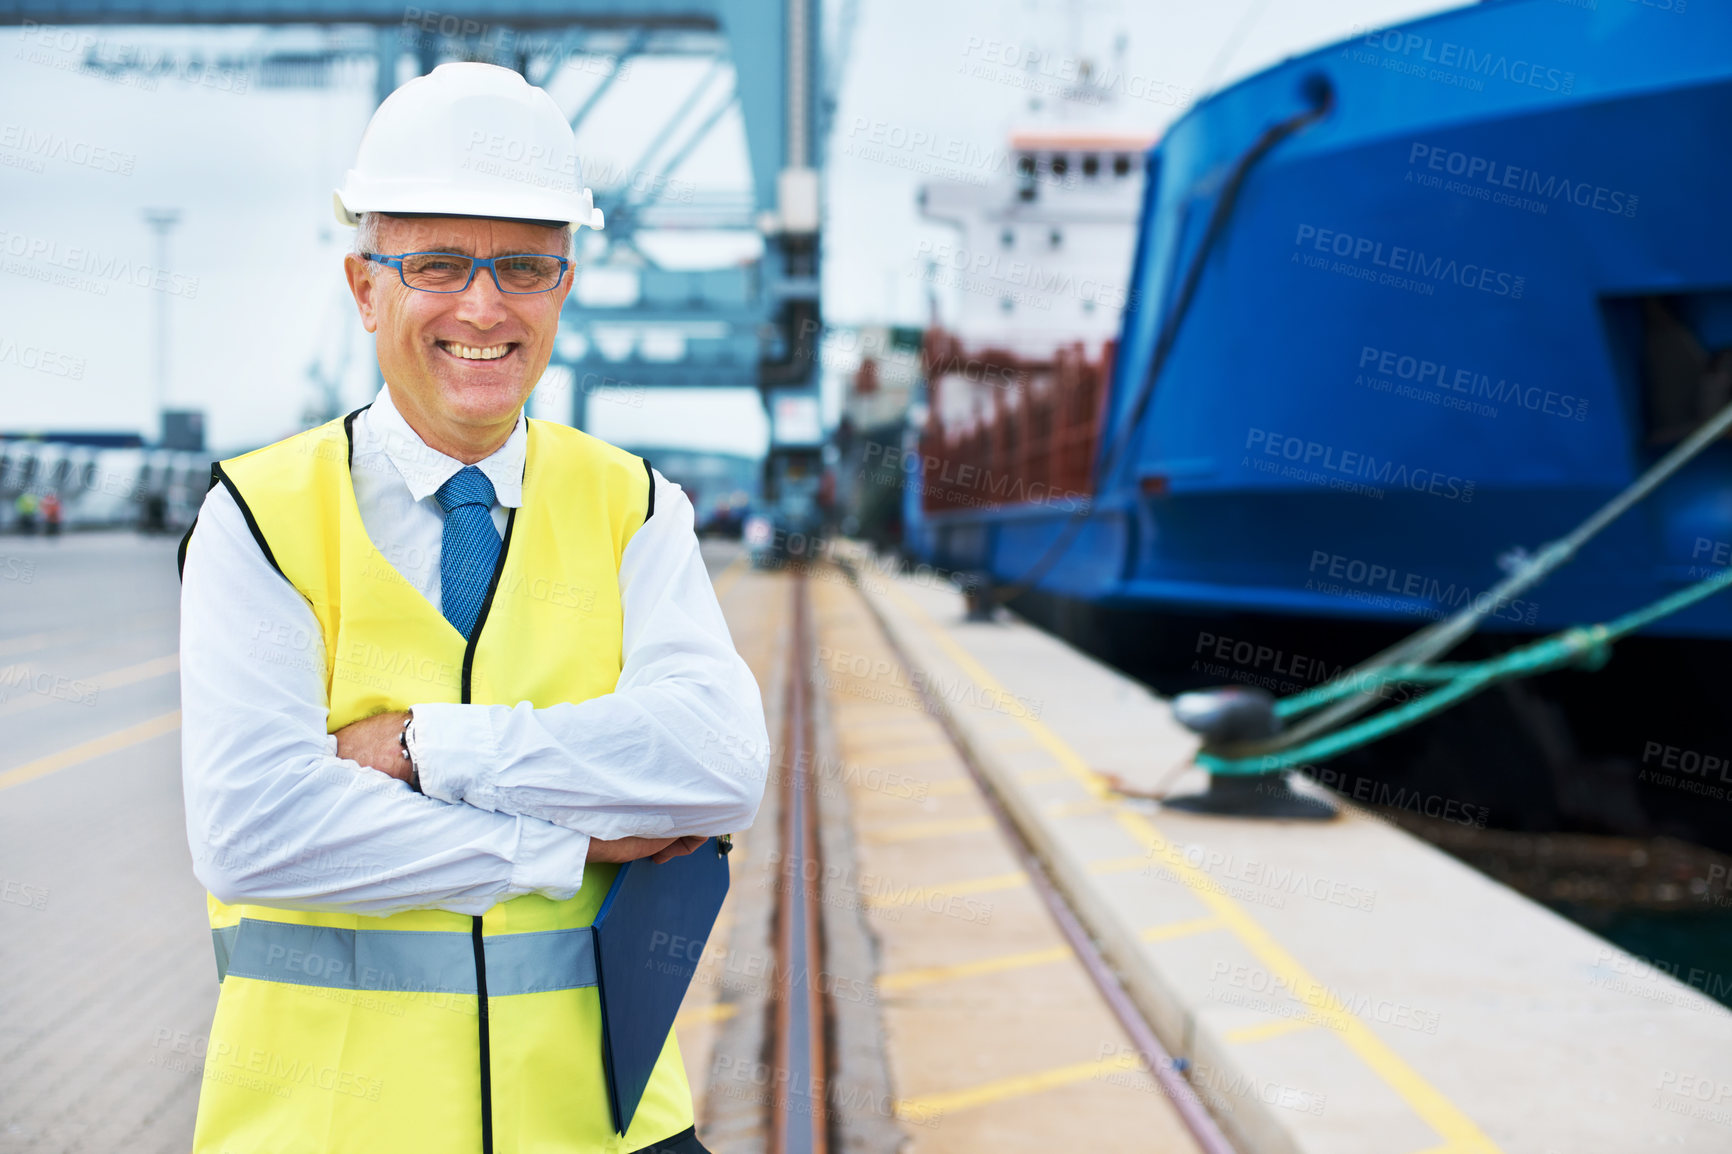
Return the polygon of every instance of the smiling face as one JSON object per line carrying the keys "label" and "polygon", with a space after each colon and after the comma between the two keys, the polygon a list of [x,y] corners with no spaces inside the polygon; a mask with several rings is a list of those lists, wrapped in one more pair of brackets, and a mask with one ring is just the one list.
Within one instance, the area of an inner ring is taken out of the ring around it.
{"label": "smiling face", "polygon": [[[350,254],[345,261],[346,274],[366,329],[377,334],[378,361],[399,411],[429,446],[469,464],[482,459],[503,443],[514,427],[519,412],[549,363],[561,308],[574,282],[571,269],[553,291],[522,295],[501,293],[485,270],[477,270],[467,290],[460,293],[429,293],[406,288],[394,268]],[[386,254],[435,251],[459,253],[481,258],[521,253],[566,254],[566,230],[521,222],[457,217],[379,218],[376,251]]]}

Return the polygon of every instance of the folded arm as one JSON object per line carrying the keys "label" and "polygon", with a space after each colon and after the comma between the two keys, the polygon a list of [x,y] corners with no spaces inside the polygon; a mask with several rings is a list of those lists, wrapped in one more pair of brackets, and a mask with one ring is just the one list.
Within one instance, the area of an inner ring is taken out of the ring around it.
{"label": "folded arm", "polygon": [[623,552],[619,580],[623,614],[623,668],[615,691],[586,701],[537,709],[529,705],[432,704],[415,706],[414,749],[421,786],[429,796],[486,811],[537,818],[598,838],[704,836],[732,832],[751,824],[761,798],[769,753],[761,696],[750,670],[735,650],[693,532],[693,508],[680,487],[656,476],[655,510]]}
{"label": "folded arm", "polygon": [[228,491],[218,486],[207,497],[187,552],[182,597],[183,784],[194,873],[222,902],[381,915],[430,906],[474,915],[502,900],[528,893],[567,899],[580,888],[589,837],[529,816],[489,812],[416,794],[407,785],[336,755],[337,737],[328,734],[321,629],[308,603],[265,559]]}

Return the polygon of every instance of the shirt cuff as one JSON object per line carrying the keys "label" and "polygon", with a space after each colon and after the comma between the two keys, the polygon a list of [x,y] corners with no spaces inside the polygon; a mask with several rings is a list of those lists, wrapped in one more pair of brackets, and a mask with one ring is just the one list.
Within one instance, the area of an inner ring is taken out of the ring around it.
{"label": "shirt cuff", "polygon": [[493,813],[494,808],[488,780],[491,768],[498,763],[499,753],[487,706],[439,703],[413,706],[413,758],[423,794],[450,803],[462,802]]}
{"label": "shirt cuff", "polygon": [[588,836],[534,818],[519,818],[518,850],[511,877],[511,889],[525,893],[537,893],[556,901],[570,900],[581,888],[590,840]]}

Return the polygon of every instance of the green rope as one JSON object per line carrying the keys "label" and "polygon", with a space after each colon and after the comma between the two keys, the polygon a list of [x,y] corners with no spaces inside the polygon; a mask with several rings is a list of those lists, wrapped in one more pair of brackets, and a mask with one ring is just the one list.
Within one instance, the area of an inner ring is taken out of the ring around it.
{"label": "green rope", "polygon": [[[1552,572],[1570,562],[1589,541],[1732,428],[1732,403],[1726,405],[1642,474],[1565,536],[1546,545],[1487,593],[1454,614],[1419,631],[1351,672],[1350,677],[1364,676],[1396,663],[1415,665],[1444,655],[1473,631],[1487,614],[1545,579]],[[1365,696],[1336,695],[1331,706],[1303,719],[1271,741],[1240,748],[1243,761],[1253,752],[1271,754],[1329,734],[1375,704]]]}
{"label": "green rope", "polygon": [[1607,623],[1569,629],[1483,661],[1468,663],[1411,663],[1385,666],[1347,677],[1277,701],[1274,713],[1283,720],[1298,717],[1353,694],[1381,695],[1392,682],[1442,686],[1422,696],[1342,729],[1279,752],[1237,759],[1202,752],[1195,762],[1215,775],[1261,775],[1328,759],[1407,728],[1502,680],[1539,674],[1566,667],[1598,669],[1609,659],[1611,645],[1625,636],[1703,600],[1732,583],[1732,567]]}

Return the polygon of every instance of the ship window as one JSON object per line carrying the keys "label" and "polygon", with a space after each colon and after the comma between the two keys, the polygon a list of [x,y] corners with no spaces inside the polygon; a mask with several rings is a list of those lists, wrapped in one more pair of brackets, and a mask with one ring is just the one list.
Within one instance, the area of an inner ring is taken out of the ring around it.
{"label": "ship window", "polygon": [[1050,162],[1050,169],[1054,176],[1063,177],[1068,171],[1068,160],[1064,155],[1059,154],[1053,156]]}
{"label": "ship window", "polygon": [[1098,156],[1089,153],[1082,158],[1082,172],[1087,177],[1094,177],[1099,174],[1100,162]]}
{"label": "ship window", "polygon": [[1012,311],[1014,307],[1014,303],[1011,297],[1000,297],[1000,306],[1002,311],[1008,313]]}
{"label": "ship window", "polygon": [[1715,326],[1703,319],[1725,309],[1715,310],[1700,298],[1651,296],[1642,298],[1642,379],[1649,444],[1667,444],[1682,440],[1724,406],[1732,395],[1732,345],[1722,344],[1723,336],[1716,339]]}
{"label": "ship window", "polygon": [[1054,227],[1049,234],[1049,243],[1052,248],[1056,248],[1060,247],[1063,239],[1061,231]]}
{"label": "ship window", "polygon": [[1114,157],[1113,166],[1113,171],[1116,176],[1122,177],[1128,175],[1131,168],[1130,157],[1124,154],[1120,154]]}
{"label": "ship window", "polygon": [[1008,249],[1013,247],[1015,236],[1013,229],[1006,228],[1002,231],[1000,239],[1002,247]]}
{"label": "ship window", "polygon": [[1036,170],[1036,163],[1034,157],[1028,154],[1023,154],[1018,158],[1017,167],[1017,171],[1024,176],[1033,176]]}

